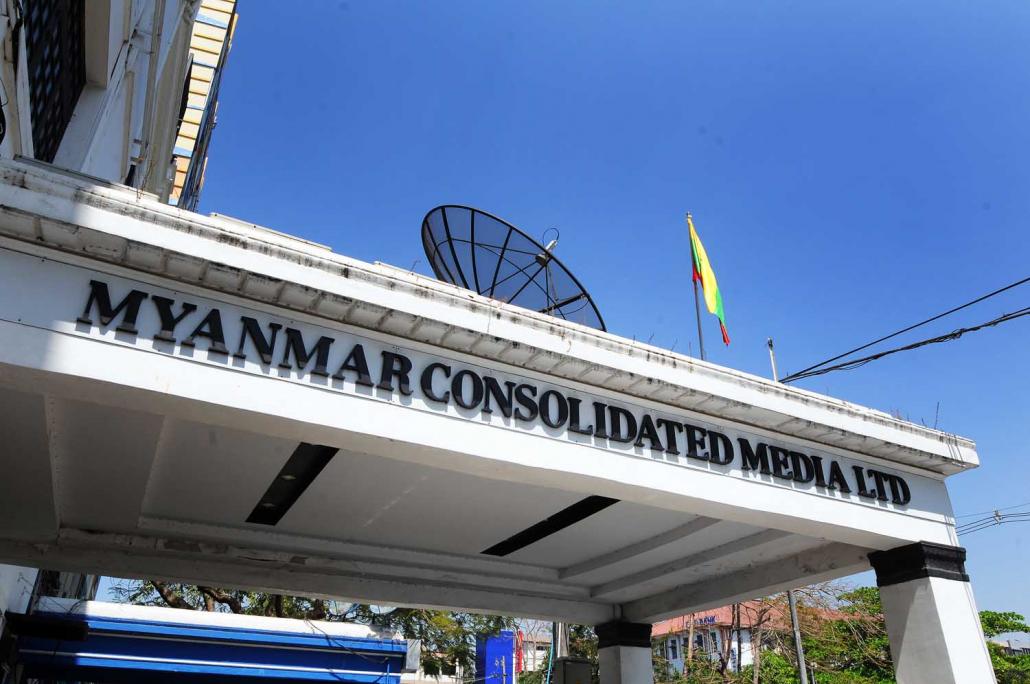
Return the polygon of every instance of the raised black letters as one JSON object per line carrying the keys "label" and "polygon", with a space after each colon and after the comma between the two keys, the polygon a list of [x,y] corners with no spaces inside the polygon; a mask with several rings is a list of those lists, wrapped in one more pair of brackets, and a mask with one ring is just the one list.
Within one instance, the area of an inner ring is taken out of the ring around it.
{"label": "raised black letters", "polygon": [[173,314],[172,309],[174,302],[172,299],[156,295],[152,295],[151,299],[157,309],[161,322],[161,330],[154,335],[154,339],[174,344],[175,343],[174,332],[175,327],[188,315],[197,309],[196,305],[189,303],[183,303],[181,313],[177,316]]}
{"label": "raised black letters", "polygon": [[268,327],[271,332],[270,339],[265,337],[258,321],[251,317],[244,316],[240,318],[243,325],[237,352],[233,354],[235,358],[246,359],[245,344],[248,335],[257,350],[263,364],[271,365],[278,332],[282,326],[276,323],[269,323]]}
{"label": "raised black letters", "polygon": [[676,422],[660,418],[655,421],[657,427],[664,427],[666,435],[666,452],[671,455],[677,455],[680,453],[677,447],[677,433],[683,430],[683,424]]}
{"label": "raised black letters", "polygon": [[869,469],[868,472],[873,478],[876,489],[876,498],[879,500],[884,502],[888,501],[885,479],[887,474],[873,469]]}
{"label": "raised black letters", "polygon": [[891,489],[892,497],[892,502],[898,505],[905,505],[909,503],[911,499],[911,492],[905,480],[899,476],[893,475],[887,475]]}
{"label": "raised black letters", "polygon": [[635,440],[637,431],[637,422],[632,413],[625,409],[613,406],[608,406],[611,427],[608,437],[611,441],[623,443],[630,443]]}
{"label": "raised black letters", "polygon": [[827,486],[822,464],[823,460],[820,456],[813,455],[810,457],[813,464],[814,473],[817,486],[824,488],[828,487]]}
{"label": "raised black letters", "polygon": [[688,424],[684,424],[687,447],[686,455],[691,458],[705,461],[709,461],[709,454],[701,451],[706,449],[705,440],[707,434],[705,429]]}
{"label": "raised black letters", "polygon": [[420,378],[420,385],[423,393],[428,399],[447,404],[450,399],[450,392],[446,391],[441,395],[436,395],[433,389],[432,381],[434,371],[438,370],[442,370],[445,378],[450,377],[451,370],[450,366],[437,362],[428,365],[423,371]]}
{"label": "raised black letters", "polygon": [[116,327],[117,331],[133,334],[139,333],[135,326],[142,301],[148,297],[147,293],[133,289],[116,307],[112,307],[108,286],[103,282],[90,280],[90,293],[83,314],[77,318],[77,322],[92,326],[91,311],[95,305],[98,310],[101,326],[108,326],[114,318],[124,311],[124,315],[120,324]]}
{"label": "raised black letters", "polygon": [[295,359],[297,369],[303,371],[313,357],[315,359],[315,366],[312,370],[311,374],[325,377],[329,375],[327,368],[329,353],[329,348],[335,339],[325,336],[321,336],[311,350],[306,349],[301,331],[287,327],[285,331],[286,337],[286,344],[281,362],[279,363],[279,367],[289,369],[294,367],[290,362],[291,351]]}
{"label": "raised black letters", "polygon": [[594,436],[603,439],[608,439],[607,424],[607,416],[606,409],[607,407],[604,403],[595,401],[593,403],[595,415],[595,426]]}
{"label": "raised black letters", "polygon": [[859,496],[865,498],[876,498],[876,494],[868,491],[867,487],[867,483],[864,471],[861,466],[852,466],[856,479]]}
{"label": "raised black letters", "polygon": [[590,435],[594,434],[594,426],[582,427],[580,422],[581,420],[581,400],[570,396],[568,399],[570,413],[569,424],[569,431],[580,434]]}
{"label": "raised black letters", "polygon": [[791,450],[790,455],[794,481],[800,483],[807,483],[812,481],[815,476],[813,464],[809,456],[803,453]]}
{"label": "raised black letters", "polygon": [[850,493],[851,489],[848,485],[839,464],[835,461],[830,461],[828,489],[836,489],[844,493]]}
{"label": "raised black letters", "polygon": [[204,337],[209,339],[209,351],[220,354],[224,354],[228,355],[228,350],[225,345],[225,341],[222,323],[219,310],[213,308],[204,319],[200,322],[189,336],[181,342],[181,346],[187,346],[191,347],[195,346],[195,338],[200,337]]}
{"label": "raised black letters", "polygon": [[772,467],[772,476],[781,479],[792,479],[793,475],[790,470],[789,457],[789,453],[787,449],[770,445],[768,448]]}
{"label": "raised black letters", "polygon": [[665,450],[662,444],[656,427],[650,415],[645,413],[640,422],[640,426],[634,446],[641,447],[645,446],[644,441],[646,438],[650,443],[650,449],[655,451],[664,452]]}
{"label": "raised black letters", "polygon": [[526,384],[519,384],[515,390],[515,399],[519,406],[514,413],[516,419],[528,422],[534,420],[538,414],[538,408],[535,399],[538,390],[533,386]]}
{"label": "raised black letters", "polygon": [[383,363],[379,382],[377,388],[391,392],[395,391],[393,381],[396,377],[399,392],[404,395],[411,395],[409,376],[412,367],[412,363],[409,358],[401,354],[383,350],[381,354]]}
{"label": "raised black letters", "polygon": [[745,438],[738,438],[738,443],[741,447],[742,465],[742,470],[757,470],[763,474],[770,474],[769,461],[767,448],[764,443],[759,443],[757,451],[753,449],[749,441]]}
{"label": "raised black letters", "polygon": [[[477,374],[470,370],[465,369],[460,371],[453,376],[451,384],[451,392],[455,403],[462,408],[467,409],[473,409],[479,406],[483,399],[484,393],[484,389],[483,382]],[[465,390],[466,384],[465,377],[470,378],[471,398],[466,401]]]}
{"label": "raised black letters", "polygon": [[352,372],[356,373],[355,384],[363,386],[372,387],[373,383],[370,374],[368,363],[361,344],[355,344],[351,351],[338,370],[333,375],[333,379],[342,380],[346,379],[345,372]]}
{"label": "raised black letters", "polygon": [[493,412],[491,405],[491,399],[497,402],[497,405],[504,417],[508,418],[512,416],[513,402],[513,394],[516,383],[510,381],[506,381],[504,390],[501,389],[500,384],[496,379],[490,376],[484,376],[483,380],[485,388],[485,394],[482,412],[489,414]]}
{"label": "raised black letters", "polygon": [[710,462],[719,465],[726,465],[732,462],[735,456],[732,441],[724,434],[712,431],[708,431],[710,455]]}
{"label": "raised black letters", "polygon": [[[560,393],[554,390],[547,390],[540,395],[539,402],[539,414],[542,421],[548,426],[552,428],[560,428],[565,424],[569,416],[569,409],[568,404],[564,396]],[[553,417],[551,409],[552,399],[557,411],[557,415]]]}

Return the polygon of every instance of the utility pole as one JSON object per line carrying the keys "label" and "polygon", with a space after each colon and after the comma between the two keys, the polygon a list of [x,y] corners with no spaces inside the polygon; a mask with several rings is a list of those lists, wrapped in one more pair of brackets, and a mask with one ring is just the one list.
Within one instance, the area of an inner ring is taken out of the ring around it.
{"label": "utility pole", "polygon": [[551,627],[555,630],[556,646],[556,658],[564,658],[569,656],[569,629],[567,623],[557,622]]}
{"label": "utility pole", "polygon": [[[793,590],[787,590],[787,596],[797,659],[799,676],[801,684],[808,684],[808,674],[806,665],[797,612],[795,596]],[[778,383],[778,375],[775,357],[773,338],[769,337],[767,343],[772,371],[773,380]],[[752,648],[756,648],[753,644]]]}
{"label": "utility pole", "polygon": [[798,670],[801,684],[808,684],[808,674],[806,665],[797,612],[795,596],[793,590],[788,590],[787,595],[793,631],[794,640],[798,663]]}
{"label": "utility pole", "polygon": [[742,604],[738,602],[735,607],[736,619],[736,643],[737,647],[736,654],[736,667],[735,669],[738,674],[742,671],[742,637],[741,612]]}

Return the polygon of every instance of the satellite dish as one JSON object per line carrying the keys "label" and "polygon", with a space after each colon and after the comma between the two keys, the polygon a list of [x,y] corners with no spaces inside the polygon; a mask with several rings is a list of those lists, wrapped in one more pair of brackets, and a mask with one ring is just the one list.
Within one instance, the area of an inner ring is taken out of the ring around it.
{"label": "satellite dish", "polygon": [[484,211],[461,205],[442,205],[431,210],[422,221],[422,236],[425,252],[437,278],[485,296],[605,331],[605,324],[591,296],[572,274],[553,254],[557,237],[544,246],[509,223]]}

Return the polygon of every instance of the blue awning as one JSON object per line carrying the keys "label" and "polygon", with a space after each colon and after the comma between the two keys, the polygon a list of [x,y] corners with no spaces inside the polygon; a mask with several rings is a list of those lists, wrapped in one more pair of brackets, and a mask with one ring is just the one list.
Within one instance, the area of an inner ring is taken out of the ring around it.
{"label": "blue awning", "polygon": [[356,684],[399,684],[408,651],[408,641],[401,639],[342,636],[314,631],[301,633],[220,626],[92,616],[79,614],[36,613],[42,617],[86,625],[86,639],[79,642],[34,636],[21,636],[18,641],[20,660],[28,677],[101,682],[172,682],[195,681],[213,682],[234,681],[261,682],[352,682]]}

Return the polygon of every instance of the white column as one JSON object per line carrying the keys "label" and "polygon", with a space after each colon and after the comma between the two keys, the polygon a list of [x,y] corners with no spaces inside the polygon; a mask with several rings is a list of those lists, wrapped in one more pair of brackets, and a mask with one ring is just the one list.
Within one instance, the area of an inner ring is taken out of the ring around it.
{"label": "white column", "polygon": [[653,684],[652,654],[650,637],[652,625],[644,623],[633,623],[617,621],[603,624],[595,627],[598,638],[598,660],[600,684]]}
{"label": "white column", "polygon": [[924,542],[870,554],[870,559],[876,572],[898,684],[967,684],[994,683],[995,679],[969,580],[964,567],[965,549]]}

